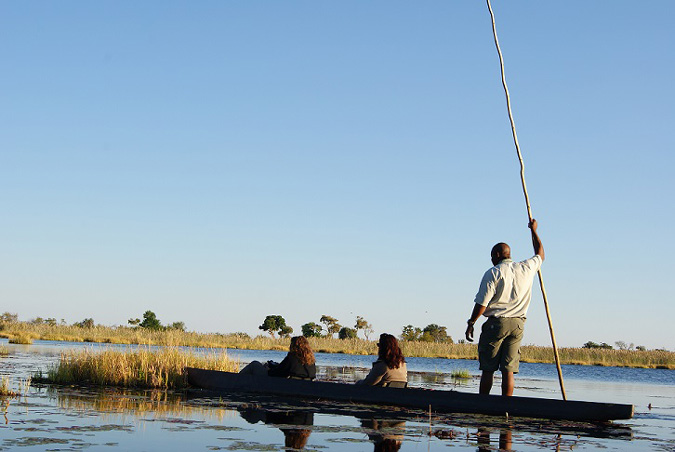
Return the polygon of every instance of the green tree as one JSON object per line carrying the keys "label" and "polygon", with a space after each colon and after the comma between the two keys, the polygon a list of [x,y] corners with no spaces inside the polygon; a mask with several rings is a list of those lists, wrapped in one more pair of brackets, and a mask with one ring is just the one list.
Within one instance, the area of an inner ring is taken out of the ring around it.
{"label": "green tree", "polygon": [[181,321],[176,321],[178,322],[174,322],[169,325],[168,324],[168,329],[171,329],[181,331],[185,331],[185,323]]}
{"label": "green tree", "polygon": [[140,327],[152,330],[160,330],[164,329],[156,315],[153,311],[148,310],[143,313],[143,319],[139,325]]}
{"label": "green tree", "polygon": [[321,337],[322,326],[314,322],[310,322],[301,326],[302,334],[306,337]]}
{"label": "green tree", "polygon": [[286,322],[284,318],[280,315],[269,315],[265,317],[263,324],[258,328],[269,333],[272,338],[276,338],[276,333],[281,331],[282,329],[286,327]]}
{"label": "green tree", "polygon": [[364,334],[365,339],[369,341],[369,337],[374,331],[371,324],[366,321],[363,317],[357,315],[354,329],[358,332],[360,330],[362,330]]}
{"label": "green tree", "polygon": [[18,322],[18,315],[15,313],[5,312],[1,315],[0,316],[0,320],[1,322],[12,323]]}
{"label": "green tree", "polygon": [[357,330],[352,328],[347,327],[343,327],[339,330],[338,335],[339,339],[343,340],[348,339],[353,339],[357,337]]}
{"label": "green tree", "polygon": [[95,325],[93,318],[86,318],[80,322],[76,322],[74,325],[81,328],[93,328]]}
{"label": "green tree", "polygon": [[447,330],[445,326],[440,326],[436,324],[428,324],[422,331],[422,335],[420,338],[421,341],[428,342],[440,342],[438,343],[447,342],[452,343],[453,341],[451,337],[447,335]]}
{"label": "green tree", "polygon": [[294,330],[293,329],[293,328],[287,325],[284,325],[284,326],[280,328],[279,333],[280,337],[282,337],[286,338],[290,337]]}
{"label": "green tree", "polygon": [[44,319],[41,317],[36,317],[30,321],[30,323],[36,325],[40,325],[44,323]]}
{"label": "green tree", "polygon": [[131,318],[128,320],[128,324],[132,326],[137,326],[140,324],[141,320],[138,318]]}
{"label": "green tree", "polygon": [[418,341],[422,334],[422,330],[419,328],[412,325],[407,325],[403,327],[402,333],[400,337],[404,341]]}
{"label": "green tree", "polygon": [[320,323],[326,324],[326,332],[327,330],[326,336],[331,337],[335,334],[339,332],[342,327],[335,318],[330,316],[324,315],[320,318]]}
{"label": "green tree", "polygon": [[47,318],[46,320],[45,318],[45,323],[50,326],[56,326],[57,324],[57,322],[55,318]]}
{"label": "green tree", "polygon": [[612,349],[614,348],[610,345],[604,342],[600,344],[598,344],[592,341],[589,341],[584,344],[583,344],[582,348],[593,349]]}

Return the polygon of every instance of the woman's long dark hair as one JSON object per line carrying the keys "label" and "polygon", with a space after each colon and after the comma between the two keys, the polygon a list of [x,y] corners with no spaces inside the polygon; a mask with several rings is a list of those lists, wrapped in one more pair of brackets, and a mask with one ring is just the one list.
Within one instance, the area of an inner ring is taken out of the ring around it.
{"label": "woman's long dark hair", "polygon": [[292,353],[296,355],[301,364],[306,365],[310,365],[315,363],[315,359],[314,354],[311,348],[307,339],[303,336],[297,336],[291,338],[289,353]]}
{"label": "woman's long dark hair", "polygon": [[405,360],[396,338],[392,335],[385,333],[380,335],[378,346],[378,357],[386,363],[389,368],[398,369]]}

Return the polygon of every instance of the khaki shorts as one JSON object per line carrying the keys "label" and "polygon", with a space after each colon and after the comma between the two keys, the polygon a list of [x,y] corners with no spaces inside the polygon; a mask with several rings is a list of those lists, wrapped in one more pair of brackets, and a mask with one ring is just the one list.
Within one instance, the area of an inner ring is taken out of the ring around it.
{"label": "khaki shorts", "polygon": [[525,318],[503,318],[491,317],[483,324],[478,346],[480,370],[491,372],[497,371],[518,373],[519,368],[520,346],[523,335]]}

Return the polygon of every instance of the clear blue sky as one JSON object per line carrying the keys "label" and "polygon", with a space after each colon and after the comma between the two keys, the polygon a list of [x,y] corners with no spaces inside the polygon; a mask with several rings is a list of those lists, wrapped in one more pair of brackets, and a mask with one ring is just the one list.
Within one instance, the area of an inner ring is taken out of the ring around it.
{"label": "clear blue sky", "polygon": [[[461,338],[493,243],[506,240],[519,260],[532,255],[526,212],[486,4],[482,1],[362,2],[13,1],[0,3],[0,311],[16,312],[24,321],[37,316],[114,325],[152,309],[164,323],[183,320],[191,331],[256,333],[266,314],[281,314],[295,330],[327,313],[350,327],[358,314],[370,321],[377,332],[400,334],[403,325],[443,324],[455,339]],[[675,3],[671,2],[493,1],[534,216],[538,219],[547,257],[543,270],[559,346],[579,346],[589,340],[673,348],[675,308],[672,286],[674,166],[675,74]],[[541,297],[535,290],[524,342],[542,345],[550,344]]]}

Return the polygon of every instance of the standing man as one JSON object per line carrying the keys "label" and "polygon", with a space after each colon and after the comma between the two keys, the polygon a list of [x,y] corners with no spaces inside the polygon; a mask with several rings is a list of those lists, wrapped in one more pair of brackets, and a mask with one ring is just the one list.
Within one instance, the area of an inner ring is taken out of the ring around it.
{"label": "standing man", "polygon": [[519,369],[520,348],[527,311],[530,304],[533,280],[544,259],[544,251],[542,243],[537,233],[537,222],[533,218],[528,225],[531,231],[535,254],[532,258],[519,262],[512,262],[510,248],[506,243],[498,243],[491,249],[491,259],[494,266],[485,272],[475,299],[475,305],[468,323],[465,335],[468,342],[473,342],[474,324],[482,314],[489,319],[483,324],[478,346],[480,368],[482,372],[479,390],[480,394],[489,394],[493,384],[494,372],[499,369],[502,373],[502,396],[512,396],[514,387],[514,375]]}

